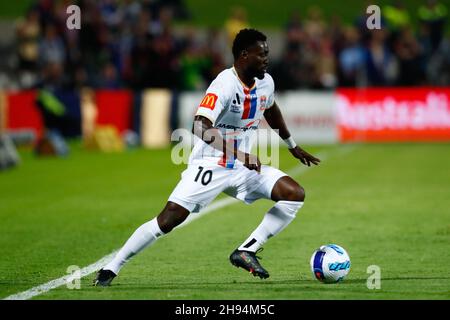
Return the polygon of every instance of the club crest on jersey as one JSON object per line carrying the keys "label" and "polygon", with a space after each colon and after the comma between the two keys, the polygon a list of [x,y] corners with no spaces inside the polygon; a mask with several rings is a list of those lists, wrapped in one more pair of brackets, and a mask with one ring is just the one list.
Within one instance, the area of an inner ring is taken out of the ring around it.
{"label": "club crest on jersey", "polygon": [[218,98],[217,95],[216,95],[212,93],[209,93],[205,95],[200,104],[199,107],[204,107],[209,109],[214,110],[217,99]]}
{"label": "club crest on jersey", "polygon": [[265,110],[267,102],[267,99],[265,95],[262,95],[260,98],[260,108],[261,112],[263,110]]}

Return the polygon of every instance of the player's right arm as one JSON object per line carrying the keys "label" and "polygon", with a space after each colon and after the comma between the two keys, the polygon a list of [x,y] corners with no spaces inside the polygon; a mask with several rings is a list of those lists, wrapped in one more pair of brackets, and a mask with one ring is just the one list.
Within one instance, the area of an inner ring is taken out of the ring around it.
{"label": "player's right arm", "polygon": [[221,116],[223,112],[228,112],[225,106],[229,105],[231,100],[234,95],[234,88],[229,84],[232,84],[227,73],[223,72],[214,80],[208,88],[205,95],[199,105],[194,119],[193,132],[195,135],[214,148],[224,153],[229,160],[233,154],[233,158],[237,159],[243,163],[248,169],[260,171],[261,165],[259,159],[254,155],[243,152],[234,147],[234,143],[227,143],[220,131],[214,125],[217,119]]}
{"label": "player's right arm", "polygon": [[213,127],[212,121],[208,118],[202,115],[196,115],[194,119],[194,123],[192,131],[195,135],[214,148],[226,154],[227,156],[232,155],[244,164],[244,166],[251,170],[255,170],[260,172],[261,168],[261,164],[257,156],[249,153],[245,153],[235,148],[234,147],[234,143],[227,143],[219,130]]}

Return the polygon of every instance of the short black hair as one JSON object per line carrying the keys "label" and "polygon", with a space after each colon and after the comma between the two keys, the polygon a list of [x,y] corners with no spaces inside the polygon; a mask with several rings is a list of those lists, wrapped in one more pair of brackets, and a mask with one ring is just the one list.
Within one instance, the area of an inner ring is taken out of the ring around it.
{"label": "short black hair", "polygon": [[247,28],[239,31],[235,38],[233,42],[232,51],[234,59],[238,59],[239,56],[242,51],[253,45],[258,41],[266,41],[267,39],[266,35],[259,31],[254,29],[247,29]]}

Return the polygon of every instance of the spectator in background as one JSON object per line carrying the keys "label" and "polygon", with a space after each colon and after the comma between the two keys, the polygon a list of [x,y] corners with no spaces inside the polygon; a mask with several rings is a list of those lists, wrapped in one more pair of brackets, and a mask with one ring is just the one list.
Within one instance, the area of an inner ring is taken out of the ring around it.
{"label": "spectator in background", "polygon": [[129,63],[128,78],[129,82],[133,88],[138,89],[144,88],[146,84],[145,81],[148,76],[147,72],[149,71],[151,48],[152,35],[149,28],[151,19],[151,15],[149,11],[141,11],[137,22],[133,29],[132,45],[131,47]]}
{"label": "spectator in background", "polygon": [[311,42],[314,46],[318,47],[321,39],[324,35],[326,30],[326,25],[323,19],[322,12],[320,8],[316,6],[313,6],[308,9],[308,15],[305,20],[304,27],[305,32],[309,42]]}
{"label": "spectator in background", "polygon": [[443,4],[436,1],[438,0],[427,0],[426,4],[419,7],[418,12],[418,16],[422,24],[429,30],[429,34],[431,43],[431,48],[433,52],[438,48],[440,44],[444,34],[444,28],[448,15],[448,11],[447,7]]}
{"label": "spectator in background", "polygon": [[44,25],[49,22],[54,22],[54,15],[53,6],[55,5],[53,0],[38,0],[36,4],[32,6],[34,11],[35,10],[39,13],[41,29],[43,29]]}
{"label": "spectator in background", "polygon": [[430,30],[428,26],[422,23],[419,26],[418,34],[417,38],[420,45],[423,51],[424,60],[427,61],[431,58],[433,52],[432,47],[430,34]]}
{"label": "spectator in background", "polygon": [[133,26],[136,22],[138,18],[140,13],[143,9],[142,8],[141,2],[136,1],[132,0],[123,0],[121,9],[122,25],[123,26]]}
{"label": "spectator in background", "polygon": [[162,2],[164,6],[170,8],[174,16],[177,20],[185,20],[190,19],[191,15],[188,9],[185,4],[185,0],[160,0],[160,2]]}
{"label": "spectator in background", "polygon": [[352,87],[357,86],[362,86],[366,84],[365,63],[366,54],[365,49],[360,42],[360,35],[358,31],[355,27],[351,26],[345,29],[344,36],[344,46],[339,56],[339,82],[341,86],[348,86]]}
{"label": "spectator in background", "polygon": [[155,36],[157,36],[161,35],[168,30],[172,28],[173,22],[173,14],[170,8],[166,7],[162,7],[160,10],[156,19],[152,19],[149,28],[150,26],[150,33]]}
{"label": "spectator in background", "polygon": [[381,14],[382,12],[383,21],[390,32],[388,37],[386,41],[388,46],[391,50],[395,51],[394,44],[402,31],[404,29],[409,27],[411,20],[409,13],[404,6],[402,0],[396,0],[390,5],[385,5],[382,9]]}
{"label": "spectator in background", "polygon": [[106,89],[120,89],[123,85],[120,80],[117,69],[116,69],[115,65],[111,63],[107,63],[103,68],[101,72],[101,75],[98,81],[97,86],[98,87]]}
{"label": "spectator in background", "polygon": [[320,8],[316,6],[313,6],[308,9],[308,15],[303,26],[305,33],[305,40],[303,45],[301,46],[300,53],[302,60],[302,73],[301,71],[302,83],[308,88],[323,88],[323,73],[328,74],[329,70],[334,68],[334,57],[330,56],[328,50],[331,45],[327,33],[326,25],[321,12]]}
{"label": "spectator in background", "polygon": [[123,18],[123,16],[121,10],[119,9],[119,5],[117,0],[102,0],[98,1],[99,10],[103,21],[106,25],[109,28],[113,29],[117,29],[120,24],[120,23]]}
{"label": "spectator in background", "polygon": [[225,28],[227,35],[229,47],[231,48],[231,46],[235,37],[240,30],[249,27],[249,24],[247,18],[247,12],[243,7],[237,6],[232,8],[231,14],[225,22]]}
{"label": "spectator in background", "polygon": [[80,49],[79,40],[80,31],[77,29],[69,29],[66,27],[67,11],[68,7],[73,4],[73,0],[62,0],[54,2],[53,15],[52,19],[57,27],[57,31],[63,42],[65,47],[66,54],[65,73],[70,75],[70,80],[74,85],[75,79],[75,75],[76,69],[80,64],[82,57],[82,53]]}
{"label": "spectator in background", "polygon": [[288,48],[293,48],[300,49],[301,45],[305,42],[306,36],[301,19],[299,11],[293,11],[289,18],[289,19],[285,27],[285,30],[287,45]]}
{"label": "spectator in background", "polygon": [[421,64],[422,51],[418,42],[415,37],[411,28],[409,27],[405,27],[400,31],[399,35],[394,44],[394,51],[398,61],[399,70],[398,77],[396,84],[402,86],[411,86],[424,84],[424,71]]}
{"label": "spectator in background", "polygon": [[206,55],[202,46],[196,39],[195,35],[197,31],[193,28],[187,28],[185,33],[182,51],[179,61],[181,83],[179,87],[183,90],[200,90],[206,86],[204,81],[203,74],[207,72],[206,70],[211,67],[211,62]]}
{"label": "spectator in background", "polygon": [[145,81],[145,86],[150,87],[167,88],[172,89],[177,88],[178,83],[177,74],[178,69],[177,42],[172,32],[171,27],[168,27],[163,30],[161,35],[156,36],[152,40],[150,48],[150,54],[147,58],[149,63]]}
{"label": "spectator in background", "polygon": [[345,38],[344,32],[344,27],[341,19],[338,15],[334,14],[331,17],[331,21],[329,26],[328,27],[328,33],[330,34],[332,42],[332,49],[335,56],[335,59],[338,60],[339,55],[342,50],[344,46]]}
{"label": "spectator in background", "polygon": [[57,92],[63,89],[67,89],[70,84],[70,80],[67,74],[64,73],[64,68],[62,64],[57,62],[49,62],[42,68],[41,75],[41,81],[37,83],[37,87],[43,89],[53,92]]}
{"label": "spectator in background", "polygon": [[450,82],[450,36],[442,40],[440,45],[434,53],[432,57],[426,65],[426,72],[429,85],[430,84],[440,86],[449,86]]}
{"label": "spectator in background", "polygon": [[60,36],[58,35],[56,26],[50,23],[45,26],[44,35],[39,44],[39,64],[44,67],[50,64],[58,64],[63,66],[65,62],[66,58],[66,53],[65,46]]}
{"label": "spectator in background", "polygon": [[[367,26],[367,22],[372,13],[371,12],[367,13],[367,8],[373,4],[373,2],[368,0],[361,4],[361,6],[358,11],[361,14],[355,18],[354,23],[355,27],[357,28],[360,35],[360,40],[362,44],[366,45],[372,37],[371,32],[372,34],[372,30],[368,29]],[[381,21],[382,28],[386,28],[386,23],[385,18],[383,14],[381,14]]]}
{"label": "spectator in background", "polygon": [[101,39],[101,32],[104,32],[104,27],[99,10],[94,0],[82,0],[80,3],[80,9],[83,14],[82,17],[82,25],[79,31],[79,48],[81,55],[79,65],[83,67],[85,71],[89,86],[94,84],[93,76],[94,78],[100,71],[98,70],[99,62],[98,61],[102,46]]}
{"label": "spectator in background", "polygon": [[39,55],[39,45],[38,43],[41,30],[39,19],[40,19],[38,10],[32,10],[27,13],[25,18],[18,21],[16,28],[16,34],[18,46],[19,68],[20,70],[31,71],[36,71]]}
{"label": "spectator in background", "polygon": [[37,9],[41,13],[41,23],[43,26],[43,32],[39,41],[39,65],[40,71],[38,80],[35,84],[36,87],[47,90],[51,92],[56,92],[62,89],[66,89],[70,87],[73,80],[72,75],[72,62],[76,62],[79,57],[72,50],[76,45],[77,40],[76,33],[72,33],[66,32],[64,11],[66,10],[61,6],[68,3],[68,1],[60,2],[44,1],[39,1]]}
{"label": "spectator in background", "polygon": [[331,89],[337,86],[336,67],[335,61],[335,57],[332,50],[332,43],[331,35],[327,33],[322,39],[319,49],[317,57],[316,65],[315,69],[317,70],[318,81],[315,86],[320,89]]}
{"label": "spectator in background", "polygon": [[211,62],[210,70],[209,68],[204,75],[205,79],[205,83],[209,83],[213,81],[221,71],[225,68],[227,64],[225,63],[226,55],[223,53],[228,52],[226,41],[224,41],[219,29],[212,28],[208,30],[206,38],[205,53],[208,57]]}
{"label": "spectator in background", "polygon": [[337,85],[335,58],[333,50],[333,33],[328,29],[322,17],[322,13],[318,7],[311,7],[308,11],[308,16],[304,23],[302,22],[298,11],[293,11],[285,28],[286,40],[286,47],[281,60],[274,65],[272,72],[277,81],[279,90],[291,90],[303,87],[314,89],[332,88]]}
{"label": "spectator in background", "polygon": [[277,83],[277,90],[282,91],[289,90],[293,90],[302,87],[302,60],[300,56],[299,51],[296,47],[292,45],[288,45],[284,51],[282,56],[280,60],[274,63],[272,68],[271,68],[270,72]]}
{"label": "spectator in background", "polygon": [[396,58],[386,44],[387,31],[384,27],[380,29],[375,29],[370,31],[370,38],[367,47],[367,53],[365,56],[365,60],[368,84],[370,86],[386,86],[395,84],[398,71]]}
{"label": "spectator in background", "polygon": [[300,15],[299,11],[294,11],[290,16],[288,22],[286,23],[285,30],[286,44],[281,59],[271,64],[273,66],[270,71],[277,83],[277,89],[281,91],[295,89],[301,86],[302,82],[301,74],[302,72],[302,59],[300,53],[305,42],[306,37]]}

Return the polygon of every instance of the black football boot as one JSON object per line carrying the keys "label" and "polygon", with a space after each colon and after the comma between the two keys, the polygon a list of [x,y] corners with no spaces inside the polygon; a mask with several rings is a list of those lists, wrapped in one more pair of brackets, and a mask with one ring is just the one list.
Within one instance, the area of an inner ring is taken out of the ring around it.
{"label": "black football boot", "polygon": [[253,276],[258,276],[263,279],[270,277],[268,271],[263,268],[260,264],[257,259],[262,259],[256,256],[256,253],[245,251],[240,250],[236,249],[230,256],[230,261],[234,266],[243,268],[253,274]]}

